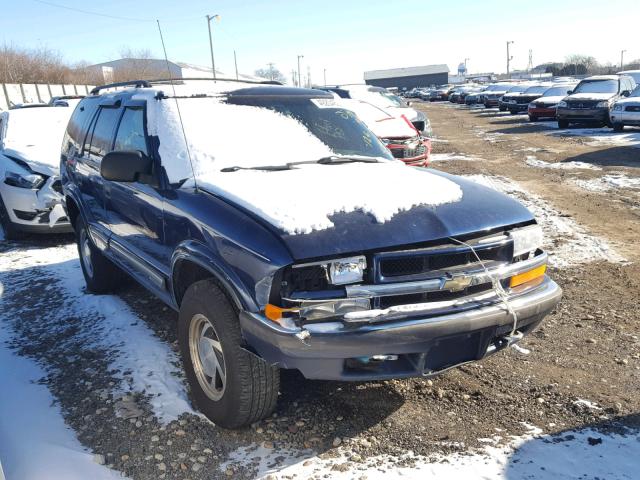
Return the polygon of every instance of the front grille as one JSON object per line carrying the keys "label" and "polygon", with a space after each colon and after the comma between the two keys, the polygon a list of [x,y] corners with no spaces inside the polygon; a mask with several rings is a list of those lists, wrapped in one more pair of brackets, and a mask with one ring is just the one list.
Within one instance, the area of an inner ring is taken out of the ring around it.
{"label": "front grille", "polygon": [[406,146],[403,148],[390,148],[391,152],[394,157],[399,159],[414,158],[426,154],[426,146],[423,144],[418,144],[415,148],[411,148]]}
{"label": "front grille", "polygon": [[571,100],[566,102],[569,108],[576,109],[590,109],[595,108],[595,107],[598,102],[599,101],[591,101],[587,100],[581,101],[571,101]]}
{"label": "front grille", "polygon": [[632,112],[640,112],[640,105],[638,106],[627,106],[625,107],[625,111]]}
{"label": "front grille", "polygon": [[[426,278],[437,276],[450,269],[459,270],[466,267],[472,268],[481,267],[471,249],[465,246],[448,246],[441,248],[429,249],[380,254],[375,259],[377,278],[380,283],[384,283]],[[499,262],[509,262],[512,254],[512,244],[508,242],[498,242],[493,244],[475,246],[476,252],[482,261]]]}
{"label": "front grille", "polygon": [[452,292],[447,290],[405,295],[399,295],[380,298],[379,308],[384,309],[400,305],[417,304],[431,302],[449,301],[454,300],[468,296],[481,294],[493,289],[491,282],[469,287],[463,290]]}

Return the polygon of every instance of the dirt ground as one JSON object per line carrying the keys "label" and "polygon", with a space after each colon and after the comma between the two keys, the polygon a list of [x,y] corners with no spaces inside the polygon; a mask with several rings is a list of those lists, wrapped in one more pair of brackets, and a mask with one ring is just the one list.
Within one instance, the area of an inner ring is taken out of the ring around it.
{"label": "dirt ground", "polygon": [[[575,182],[593,180],[611,173],[640,177],[640,150],[630,146],[594,145],[590,138],[556,134],[549,124],[529,124],[525,117],[505,115],[483,109],[471,110],[446,104],[416,104],[430,116],[435,134],[434,153],[456,153],[473,159],[434,162],[433,167],[457,174],[506,177],[550,204],[563,217],[570,218],[592,236],[605,240],[627,262],[591,261],[551,269],[550,274],[564,289],[564,301],[522,345],[531,351],[526,356],[510,348],[479,363],[458,368],[430,381],[419,379],[360,384],[308,381],[293,373],[285,372],[276,416],[237,433],[222,430],[192,413],[164,426],[153,415],[145,394],[135,398],[143,412],[139,424],[115,416],[115,398],[109,389],[119,381],[107,367],[110,352],[93,351],[70,356],[71,348],[82,349],[72,338],[86,334],[91,324],[61,317],[49,336],[41,311],[58,308],[62,300],[51,291],[52,278],[36,266],[4,274],[2,281],[7,286],[0,311],[18,335],[17,351],[36,359],[51,371],[45,381],[59,401],[66,420],[84,445],[105,456],[109,465],[135,479],[168,478],[252,478],[265,448],[277,466],[287,452],[298,451],[302,460],[314,453],[336,459],[335,469],[357,471],[362,463],[383,453],[398,457],[408,451],[431,458],[437,453],[464,452],[483,445],[482,438],[523,434],[528,423],[553,434],[584,427],[611,429],[640,426],[640,248],[640,189],[620,189],[603,192],[586,190]],[[176,351],[176,315],[132,282],[121,289],[119,295],[160,340]],[[61,237],[44,242],[36,240],[19,245],[4,243],[0,255],[22,255],[30,249],[72,244],[73,238]],[[525,163],[531,156],[548,163],[584,162],[603,169],[536,168]],[[253,464],[233,460],[232,451],[245,446],[256,452]],[[580,399],[598,404],[594,409]]]}

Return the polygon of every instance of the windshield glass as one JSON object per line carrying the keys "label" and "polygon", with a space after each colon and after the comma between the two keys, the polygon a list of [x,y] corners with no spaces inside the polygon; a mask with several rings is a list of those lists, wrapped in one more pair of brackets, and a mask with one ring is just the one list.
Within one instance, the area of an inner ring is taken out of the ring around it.
{"label": "windshield glass", "polygon": [[509,84],[495,84],[489,86],[486,91],[506,91],[513,87],[513,85]]}
{"label": "windshield glass", "polygon": [[529,87],[523,86],[515,86],[513,87],[506,92],[508,93],[516,93],[523,92]]}
{"label": "windshield glass", "polygon": [[567,84],[569,85],[559,86],[558,86],[550,88],[545,91],[543,96],[547,97],[556,96],[566,96],[568,91],[572,90],[574,87],[574,85]]}
{"label": "windshield glass", "polygon": [[640,85],[637,87],[636,87],[630,95],[630,97],[640,97]]}
{"label": "windshield glass", "polygon": [[590,81],[584,81],[580,83],[574,91],[573,94],[582,93],[597,93],[612,94],[617,93],[618,89],[618,80],[592,80]]}
{"label": "windshield glass", "polygon": [[[270,96],[238,96],[228,98],[226,102],[216,98],[182,98],[178,100],[180,111],[179,115],[173,98],[159,103],[160,112],[157,117],[161,134],[160,155],[171,182],[175,183],[189,177],[189,157],[197,173],[218,172],[224,168],[235,166],[247,168],[266,165],[281,166],[292,162],[313,161],[323,157],[339,155],[393,160],[390,152],[351,110],[338,107],[333,99],[317,99]],[[180,122],[181,118],[189,148],[187,152]],[[174,168],[178,162],[164,162],[170,158],[181,159],[179,168]],[[148,121],[152,133],[154,129],[154,117]]]}
{"label": "windshield glass", "polygon": [[400,107],[405,107],[407,106],[405,102],[399,97],[398,96],[388,92],[379,92],[383,97],[390,101],[393,105],[393,106]]}
{"label": "windshield glass", "polygon": [[546,86],[534,86],[530,87],[523,92],[526,94],[542,94],[549,88],[547,84]]}

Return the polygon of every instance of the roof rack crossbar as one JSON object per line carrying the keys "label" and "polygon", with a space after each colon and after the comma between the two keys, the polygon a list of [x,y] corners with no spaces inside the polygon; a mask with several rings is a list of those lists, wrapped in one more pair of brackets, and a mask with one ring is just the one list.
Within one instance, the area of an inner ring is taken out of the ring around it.
{"label": "roof rack crossbar", "polygon": [[133,81],[128,81],[112,83],[98,86],[94,87],[90,92],[90,94],[95,95],[99,93],[103,89],[120,87],[129,86],[133,86],[137,88],[147,88],[151,87],[150,81],[145,80],[131,80]]}
{"label": "roof rack crossbar", "polygon": [[215,79],[211,77],[198,77],[194,78],[176,78],[156,79],[146,81],[150,84],[155,84],[167,82],[174,82],[199,81],[218,81],[227,82],[248,83],[252,84],[275,85],[282,85],[282,83],[274,80],[266,80],[262,81],[256,80],[247,80],[231,78],[224,78],[218,77]]}

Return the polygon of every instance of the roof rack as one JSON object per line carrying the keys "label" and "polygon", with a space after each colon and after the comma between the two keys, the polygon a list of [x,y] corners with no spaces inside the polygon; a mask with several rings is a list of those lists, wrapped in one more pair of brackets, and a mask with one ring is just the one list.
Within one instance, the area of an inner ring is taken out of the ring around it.
{"label": "roof rack", "polygon": [[90,92],[91,95],[96,95],[103,89],[120,87],[129,86],[133,86],[137,88],[147,88],[151,87],[150,81],[145,80],[131,80],[133,81],[128,81],[112,83],[94,87]]}
{"label": "roof rack", "polygon": [[275,85],[283,85],[282,83],[274,80],[266,80],[262,81],[254,80],[247,80],[227,78],[200,77],[194,78],[178,78],[156,79],[146,81],[150,84],[167,83],[172,82],[199,81],[220,81],[227,82],[248,83],[252,84]]}

